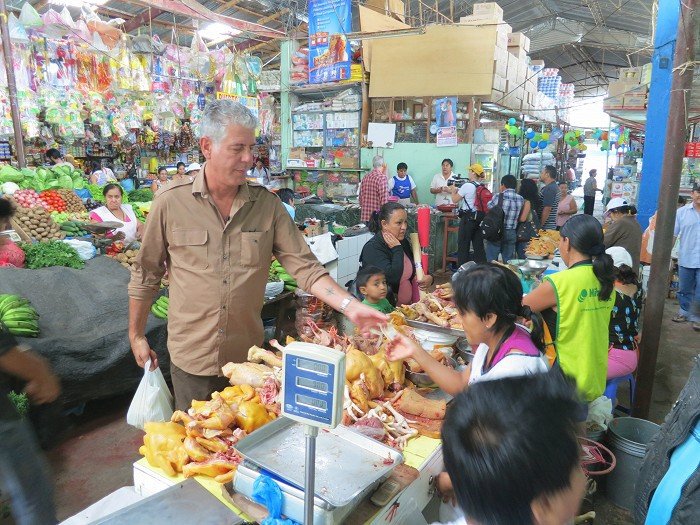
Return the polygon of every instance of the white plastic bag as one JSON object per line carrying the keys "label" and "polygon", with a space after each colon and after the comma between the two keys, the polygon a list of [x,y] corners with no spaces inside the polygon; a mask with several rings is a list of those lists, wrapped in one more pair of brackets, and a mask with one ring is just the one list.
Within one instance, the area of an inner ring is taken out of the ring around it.
{"label": "white plastic bag", "polygon": [[62,241],[75,249],[82,260],[86,261],[96,256],[96,249],[92,243],[86,241],[82,241],[77,239],[66,239]]}
{"label": "white plastic bag", "polygon": [[161,422],[169,421],[174,411],[173,400],[160,368],[150,371],[151,361],[149,358],[144,367],[144,375],[137,389],[127,413],[127,423],[140,429],[144,428],[145,423],[150,421]]}

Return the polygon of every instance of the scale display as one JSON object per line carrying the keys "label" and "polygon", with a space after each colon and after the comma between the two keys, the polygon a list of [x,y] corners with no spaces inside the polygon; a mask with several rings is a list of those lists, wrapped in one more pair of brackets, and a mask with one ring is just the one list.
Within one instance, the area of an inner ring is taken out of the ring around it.
{"label": "scale display", "polygon": [[341,421],[345,379],[345,354],[334,349],[308,343],[293,342],[285,347],[283,359],[282,415],[299,422],[318,427],[333,428]]}

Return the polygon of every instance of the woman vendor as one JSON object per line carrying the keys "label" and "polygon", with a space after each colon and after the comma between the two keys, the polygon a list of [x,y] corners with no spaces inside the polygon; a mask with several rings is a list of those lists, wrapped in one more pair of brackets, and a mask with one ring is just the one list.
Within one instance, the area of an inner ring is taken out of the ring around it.
{"label": "woman vendor", "polygon": [[550,329],[556,346],[557,359],[556,363],[565,374],[575,379],[580,393],[588,403],[602,395],[605,389],[608,357],[608,327],[614,302],[613,287],[615,271],[612,258],[605,251],[602,228],[597,219],[590,215],[580,214],[574,216],[565,223],[560,232],[559,252],[568,269],[545,277],[543,282],[523,299],[523,303],[536,312],[556,310],[556,322],[551,323],[555,330]]}
{"label": "woman vendor", "polygon": [[398,305],[411,304],[419,300],[419,288],[427,288],[433,283],[433,277],[426,274],[422,281],[417,280],[410,243],[405,239],[407,228],[407,212],[403,205],[395,202],[388,202],[383,205],[379,212],[373,212],[370,222],[370,231],[376,235],[365,244],[360,257],[361,266],[375,266],[379,268],[385,273],[388,284],[392,292],[387,297],[394,306]]}
{"label": "woman vendor", "polygon": [[606,248],[617,246],[624,248],[632,257],[632,268],[635,272],[639,272],[640,257],[643,233],[640,225],[636,218],[636,208],[628,203],[628,201],[619,197],[610,200],[606,207],[606,213],[612,222],[605,228],[604,243]]}
{"label": "woman vendor", "polygon": [[89,179],[89,184],[99,185],[101,186],[112,182],[116,182],[116,178],[114,174],[110,168],[106,167],[102,167],[101,163],[96,161],[92,165],[92,173]]}
{"label": "woman vendor", "polygon": [[121,222],[123,226],[116,229],[113,235],[115,240],[123,240],[126,244],[141,239],[143,224],[137,219],[135,214],[131,205],[122,203],[123,197],[123,190],[119,184],[108,184],[103,189],[106,205],[93,210],[90,214],[90,219],[95,222]]}
{"label": "woman vendor", "polygon": [[[20,268],[24,267],[25,259],[24,251],[19,247],[5,234],[0,234],[0,267],[13,267]],[[11,230],[10,218],[14,215],[15,209],[12,203],[8,200],[4,198],[0,198],[0,217],[7,217],[7,220],[0,221],[0,231]]]}

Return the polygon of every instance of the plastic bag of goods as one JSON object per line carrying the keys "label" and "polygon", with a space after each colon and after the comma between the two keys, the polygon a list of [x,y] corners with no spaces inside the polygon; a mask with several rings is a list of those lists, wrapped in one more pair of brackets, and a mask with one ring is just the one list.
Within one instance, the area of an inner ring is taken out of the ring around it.
{"label": "plastic bag of goods", "polygon": [[150,371],[151,361],[149,358],[144,367],[144,375],[137,389],[127,413],[127,423],[142,430],[146,422],[161,422],[170,421],[174,410],[173,399],[160,368]]}
{"label": "plastic bag of goods", "polygon": [[67,239],[62,241],[70,246],[76,250],[81,259],[85,261],[91,259],[96,256],[96,249],[93,244],[87,241],[83,241],[75,239]]}

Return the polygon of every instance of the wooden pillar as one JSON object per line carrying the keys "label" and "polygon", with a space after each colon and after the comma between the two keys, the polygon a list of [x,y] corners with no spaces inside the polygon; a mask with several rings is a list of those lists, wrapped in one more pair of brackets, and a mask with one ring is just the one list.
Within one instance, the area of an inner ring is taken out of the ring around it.
{"label": "wooden pillar", "polygon": [[472,145],[473,141],[474,130],[476,126],[475,115],[475,100],[472,96],[468,102],[467,107],[467,113],[469,117],[467,123],[466,142]]}

